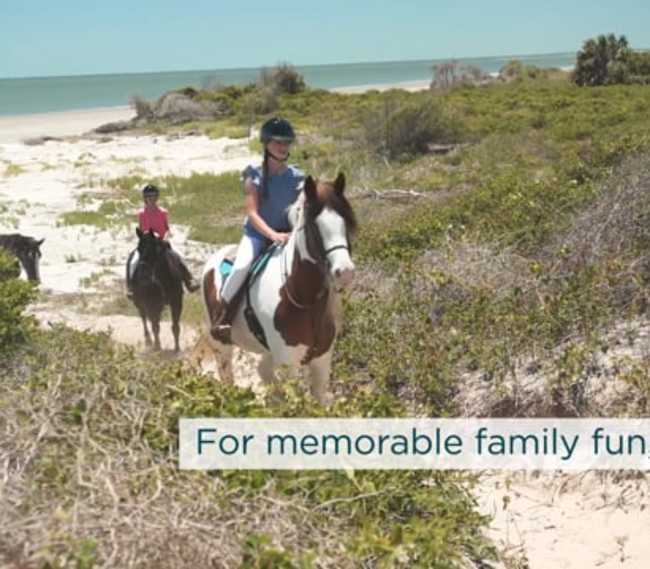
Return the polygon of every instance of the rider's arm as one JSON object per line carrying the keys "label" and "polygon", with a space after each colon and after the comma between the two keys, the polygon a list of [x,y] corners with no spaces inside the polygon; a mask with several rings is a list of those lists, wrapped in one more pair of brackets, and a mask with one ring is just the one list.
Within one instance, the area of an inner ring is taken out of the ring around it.
{"label": "rider's arm", "polygon": [[168,220],[168,215],[167,211],[164,211],[164,217],[165,235],[164,233],[163,239],[167,240],[172,237],[171,232]]}
{"label": "rider's arm", "polygon": [[288,238],[288,234],[284,233],[280,233],[272,229],[260,216],[258,212],[257,189],[251,178],[247,178],[244,183],[245,199],[245,208],[249,219],[254,227],[261,233],[272,241],[280,241],[285,242]]}

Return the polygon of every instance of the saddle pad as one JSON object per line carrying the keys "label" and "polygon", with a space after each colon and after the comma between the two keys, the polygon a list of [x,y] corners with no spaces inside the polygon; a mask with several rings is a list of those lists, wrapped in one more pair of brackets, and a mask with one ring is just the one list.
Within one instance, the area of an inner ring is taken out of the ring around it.
{"label": "saddle pad", "polygon": [[225,258],[221,262],[219,267],[219,271],[221,275],[222,279],[224,279],[231,273],[233,265],[233,260]]}
{"label": "saddle pad", "polygon": [[[249,272],[251,282],[262,272],[272,255],[276,246],[272,245],[264,251],[254,262]],[[219,271],[222,278],[222,287],[225,282],[225,279],[231,274],[234,261],[234,255],[229,255],[228,257],[223,258],[219,266]]]}

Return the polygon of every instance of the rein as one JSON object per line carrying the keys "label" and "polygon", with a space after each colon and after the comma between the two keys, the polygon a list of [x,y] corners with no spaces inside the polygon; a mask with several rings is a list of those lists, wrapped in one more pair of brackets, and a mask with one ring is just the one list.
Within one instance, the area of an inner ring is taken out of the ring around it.
{"label": "rein", "polygon": [[[289,273],[287,269],[287,257],[286,250],[283,251],[284,271],[284,283],[287,296],[292,305],[301,310],[306,310],[314,307],[327,293],[329,289],[329,281],[327,267],[329,264],[328,255],[337,250],[343,249],[350,251],[349,243],[346,245],[341,244],[325,249],[321,236],[317,229],[312,235],[318,240],[318,245],[323,254],[315,255],[309,249],[309,242],[307,238],[307,229],[315,226],[313,220],[309,226],[304,221],[302,226],[297,229],[296,233],[301,230],[305,231],[307,251],[316,259],[316,264],[323,277],[323,284],[321,288],[318,292],[314,301],[309,304],[302,304],[295,299],[295,295],[291,293],[289,285]],[[300,255],[296,245],[294,242],[294,253]]]}

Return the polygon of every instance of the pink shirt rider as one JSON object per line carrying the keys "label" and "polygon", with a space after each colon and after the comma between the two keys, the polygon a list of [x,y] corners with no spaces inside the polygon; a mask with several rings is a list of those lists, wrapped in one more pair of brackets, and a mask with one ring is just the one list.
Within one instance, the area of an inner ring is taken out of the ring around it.
{"label": "pink shirt rider", "polygon": [[145,232],[152,230],[160,236],[160,238],[164,238],[169,229],[168,220],[168,215],[166,210],[157,206],[150,206],[140,210],[138,213],[139,226],[141,231]]}

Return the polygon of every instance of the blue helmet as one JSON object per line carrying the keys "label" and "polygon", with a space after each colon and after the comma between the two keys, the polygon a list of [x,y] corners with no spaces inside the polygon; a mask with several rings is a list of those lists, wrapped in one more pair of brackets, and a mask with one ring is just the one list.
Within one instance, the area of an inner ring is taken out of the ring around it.
{"label": "blue helmet", "polygon": [[277,117],[273,117],[265,122],[261,128],[260,137],[261,142],[266,145],[271,139],[292,143],[295,139],[295,134],[293,128],[289,122],[285,119]]}

